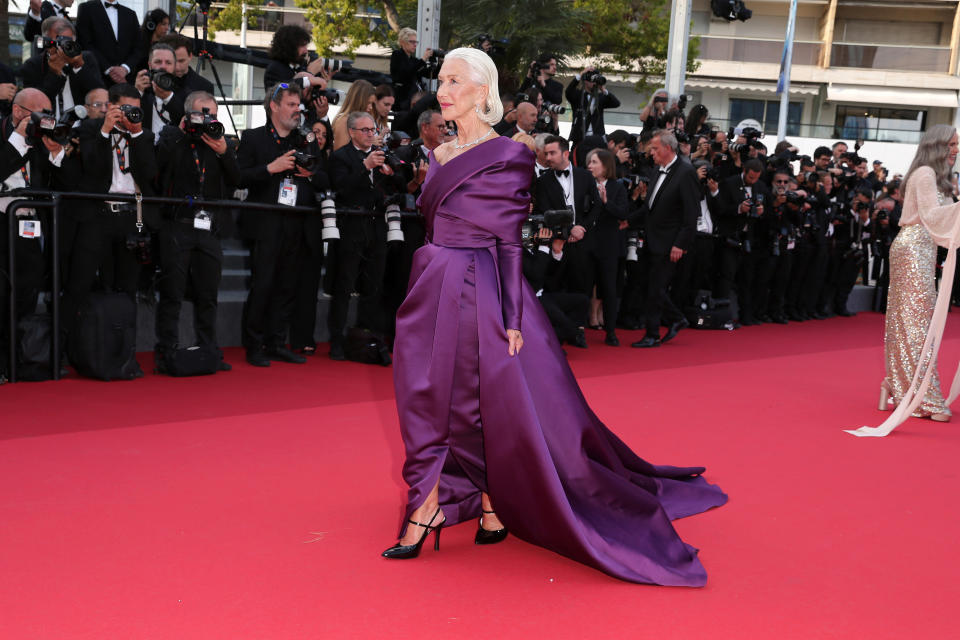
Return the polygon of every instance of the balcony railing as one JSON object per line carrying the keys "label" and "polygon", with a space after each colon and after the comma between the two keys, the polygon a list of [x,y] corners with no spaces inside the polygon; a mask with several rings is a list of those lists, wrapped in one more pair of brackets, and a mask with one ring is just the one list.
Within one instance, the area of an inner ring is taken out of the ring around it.
{"label": "balcony railing", "polygon": [[833,44],[831,52],[831,66],[891,70],[943,73],[949,73],[950,47],[943,47],[838,43]]}
{"label": "balcony railing", "polygon": [[[700,52],[699,57],[706,60],[717,60],[737,62],[753,62],[780,63],[783,49],[783,40],[748,38],[734,38],[700,35]],[[794,41],[793,64],[800,65],[818,65],[822,43],[809,41]]]}

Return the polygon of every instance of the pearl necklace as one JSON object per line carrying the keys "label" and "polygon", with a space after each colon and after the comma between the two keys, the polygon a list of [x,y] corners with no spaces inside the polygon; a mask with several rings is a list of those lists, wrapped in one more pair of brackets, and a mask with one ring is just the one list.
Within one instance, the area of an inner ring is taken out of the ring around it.
{"label": "pearl necklace", "polygon": [[491,128],[482,136],[470,142],[460,145],[459,145],[454,142],[453,146],[455,150],[460,150],[471,146],[476,144],[480,142],[489,136],[494,130]]}

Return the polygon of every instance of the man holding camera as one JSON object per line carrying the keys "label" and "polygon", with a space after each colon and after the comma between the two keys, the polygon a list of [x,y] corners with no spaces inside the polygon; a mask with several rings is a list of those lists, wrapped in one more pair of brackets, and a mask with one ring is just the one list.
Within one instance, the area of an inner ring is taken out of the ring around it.
{"label": "man holding camera", "polygon": [[615,96],[607,90],[605,78],[595,70],[594,66],[588,66],[582,74],[577,74],[571,81],[566,90],[566,97],[570,104],[573,111],[573,119],[570,137],[571,144],[575,146],[587,135],[596,135],[603,136],[605,132],[603,117],[604,110],[619,108],[620,102]]}
{"label": "man holding camera", "polygon": [[757,223],[765,213],[765,207],[771,200],[769,190],[760,179],[764,171],[764,165],[754,158],[743,162],[743,172],[722,181],[716,194],[717,204],[716,228],[721,239],[721,254],[719,274],[714,292],[714,298],[728,298],[735,281],[740,322],[744,325],[758,324],[753,309],[753,293],[756,270],[755,265],[759,251],[757,244]]}
{"label": "man holding camera", "polygon": [[184,113],[184,98],[175,94],[176,79],[173,73],[175,65],[175,52],[169,45],[158,43],[151,48],[148,58],[148,69],[142,69],[137,74],[135,86],[141,95],[141,108],[147,116],[150,127],[155,135],[155,142],[158,142],[160,133],[164,127],[171,124],[175,126],[182,120]]}
{"label": "man holding camera", "polygon": [[[37,89],[29,88],[20,91],[14,98],[11,115],[0,122],[4,143],[0,148],[0,175],[4,176],[2,187],[3,191],[29,187],[48,189],[73,190],[78,182],[78,168],[74,159],[66,157],[62,143],[45,134],[40,120],[45,110],[49,125],[54,123],[53,117],[50,113],[51,103],[45,94]],[[31,210],[21,209],[16,214],[19,220],[18,235],[14,237],[16,280],[16,307],[18,319],[35,311],[40,291],[43,289],[46,270],[41,240],[49,229],[49,218]],[[0,244],[0,337],[0,380],[5,377],[8,362],[9,328],[9,262],[8,243],[5,238]],[[6,231],[8,222],[6,208],[14,198],[0,198],[0,223]]]}
{"label": "man holding camera", "polygon": [[157,228],[158,220],[153,207],[144,206],[140,212],[137,205],[131,202],[109,201],[109,193],[154,195],[152,186],[157,170],[152,133],[143,126],[144,115],[140,106],[140,94],[131,84],[114,84],[108,91],[109,104],[105,118],[84,120],[80,127],[81,183],[85,191],[105,194],[105,202],[86,201],[79,207],[81,214],[63,303],[64,317],[68,324],[96,281],[98,270],[104,265],[106,274],[113,273],[113,281],[104,283],[107,288],[135,296],[141,264],[151,261],[148,228]]}
{"label": "man holding camera", "polygon": [[77,37],[82,49],[92,51],[96,56],[99,69],[105,76],[104,80],[107,85],[126,82],[126,76],[136,67],[142,56],[142,50],[140,46],[140,28],[138,16],[132,9],[120,5],[119,0],[88,0],[79,5],[76,23]]}
{"label": "man holding camera", "polygon": [[24,62],[21,73],[25,87],[39,88],[48,96],[54,108],[54,113],[57,118],[75,106],[83,104],[84,97],[92,89],[103,87],[95,56],[92,52],[83,52],[75,39],[74,27],[70,21],[61,17],[51,17],[43,22],[43,47],[41,52]]}
{"label": "man holding camera", "polygon": [[[217,296],[221,277],[222,253],[219,237],[222,217],[229,213],[221,209],[204,209],[200,203],[192,206],[184,204],[164,208],[164,219],[158,237],[160,252],[159,300],[156,319],[156,359],[158,372],[165,373],[167,360],[179,346],[179,323],[180,311],[187,288],[191,288],[194,307],[194,328],[198,346],[202,349],[217,350],[216,328]],[[212,200],[229,198],[240,183],[240,171],[234,147],[223,135],[223,126],[216,119],[218,107],[213,95],[205,92],[193,92],[187,96],[185,103],[187,113],[177,125],[168,125],[161,131],[158,153],[158,182],[162,195]],[[229,370],[229,365],[221,361],[220,370]]]}
{"label": "man holding camera", "polygon": [[75,0],[30,0],[23,30],[24,41],[33,42],[37,36],[45,32],[41,23],[52,17],[59,17],[70,20],[68,10]]}
{"label": "man holding camera", "polygon": [[[247,362],[255,366],[266,367],[274,360],[303,364],[307,359],[285,348],[286,317],[295,296],[304,231],[304,213],[265,211],[244,215],[245,225],[255,242],[252,254],[252,282],[244,308],[243,337]],[[300,89],[283,83],[272,87],[264,102],[268,118],[264,126],[244,131],[237,153],[242,183],[249,191],[247,201],[294,206],[317,206],[317,193],[329,188],[327,177],[316,161],[319,152],[313,134],[300,130]]]}
{"label": "man holding camera", "polygon": [[527,75],[522,84],[520,90],[522,92],[529,88],[536,88],[542,96],[544,102],[548,102],[554,105],[560,105],[563,100],[563,84],[553,79],[557,72],[557,60],[555,55],[551,53],[544,53],[529,66]]}
{"label": "man holding camera", "polygon": [[159,42],[170,46],[175,51],[175,64],[173,73],[177,80],[177,91],[186,95],[195,91],[202,91],[214,95],[214,87],[212,83],[191,68],[193,57],[193,40],[179,33],[172,32],[161,38]]}
{"label": "man holding camera", "polygon": [[873,194],[869,187],[862,187],[852,192],[848,207],[841,203],[835,208],[831,223],[834,230],[831,240],[828,273],[821,295],[819,312],[828,317],[832,314],[847,317],[856,315],[847,308],[848,298],[856,282],[857,276],[865,260],[865,254],[863,246],[864,236],[872,232],[871,217],[873,213]]}
{"label": "man holding camera", "polygon": [[382,330],[380,291],[383,282],[387,243],[387,228],[383,215],[385,196],[396,191],[392,179],[393,171],[386,161],[386,152],[373,146],[376,138],[376,124],[368,112],[353,112],[346,117],[351,142],[336,150],[331,157],[331,182],[337,186],[337,207],[363,210],[362,214],[338,215],[337,222],[341,237],[336,247],[332,281],[332,297],[328,318],[331,345],[330,359],[345,360],[344,339],[350,296],[356,289],[360,294],[357,310],[357,326],[374,332]]}

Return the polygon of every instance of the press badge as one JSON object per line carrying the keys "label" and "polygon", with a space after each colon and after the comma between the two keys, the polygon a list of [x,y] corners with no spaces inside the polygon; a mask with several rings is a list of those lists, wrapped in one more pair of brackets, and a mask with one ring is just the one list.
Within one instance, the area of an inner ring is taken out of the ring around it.
{"label": "press badge", "polygon": [[207,231],[211,230],[212,223],[211,216],[204,210],[200,210],[195,214],[194,221],[194,228]]}
{"label": "press badge", "polygon": [[280,187],[278,202],[280,204],[290,206],[296,206],[297,198],[297,186],[290,178],[285,178]]}
{"label": "press badge", "polygon": [[41,222],[38,220],[19,220],[19,236],[24,238],[37,239],[41,237]]}

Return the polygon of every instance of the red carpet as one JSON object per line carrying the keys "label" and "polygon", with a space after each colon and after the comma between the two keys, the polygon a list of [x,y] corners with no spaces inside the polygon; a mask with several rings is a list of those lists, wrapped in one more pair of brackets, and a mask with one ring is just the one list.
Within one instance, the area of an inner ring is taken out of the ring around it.
{"label": "red carpet", "polygon": [[[630,585],[514,539],[488,549],[472,545],[473,524],[447,529],[441,549],[409,562],[388,562],[377,554],[393,542],[404,494],[399,471],[402,457],[389,370],[315,358],[305,366],[276,364],[267,371],[250,367],[232,350],[233,372],[189,381],[149,375],[141,381],[106,383],[79,379],[0,386],[0,577],[0,638],[260,639],[315,638],[921,638],[954,637],[960,553],[954,540],[960,521],[954,502],[960,490],[958,425],[911,419],[887,439],[856,439],[840,429],[881,422],[875,406],[882,369],[882,316],[864,313],[856,318],[720,332],[683,332],[675,342],[651,351],[607,348],[593,331],[590,350],[567,350],[593,409],[641,455],[657,463],[701,465],[732,497],[725,507],[676,523],[683,538],[700,549],[710,582],[701,590]],[[952,370],[960,356],[960,327],[949,323],[941,370]],[[623,331],[623,343],[640,337]]]}

